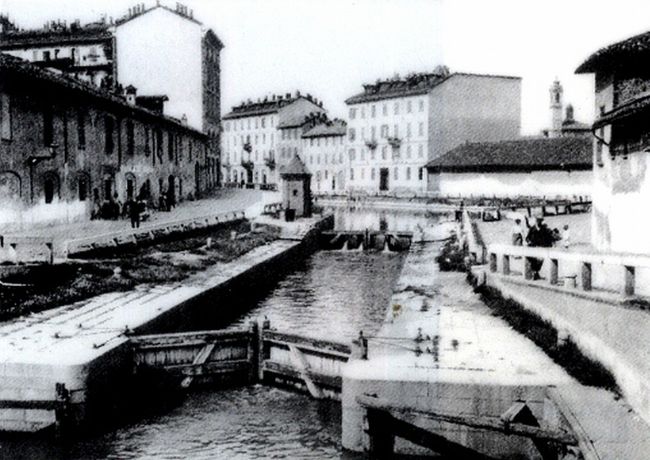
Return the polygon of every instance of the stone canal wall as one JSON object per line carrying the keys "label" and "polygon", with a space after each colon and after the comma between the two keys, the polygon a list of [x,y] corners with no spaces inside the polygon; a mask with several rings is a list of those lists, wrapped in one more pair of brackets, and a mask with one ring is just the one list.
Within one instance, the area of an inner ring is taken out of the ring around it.
{"label": "stone canal wall", "polygon": [[267,279],[281,267],[291,263],[316,248],[318,231],[332,226],[333,221],[330,217],[300,222],[302,231],[294,232],[294,240],[282,240],[254,249],[233,262],[217,265],[182,282],[152,287],[144,286],[131,291],[105,294],[86,301],[17,319],[0,326],[0,398],[3,402],[0,411],[0,430],[35,431],[55,423],[55,413],[50,410],[21,410],[22,402],[32,400],[56,400],[56,383],[64,384],[69,393],[68,419],[73,426],[84,427],[110,422],[114,415],[128,408],[131,402],[133,366],[128,334],[135,332],[164,332],[187,326],[203,314],[219,314],[233,308],[235,304],[220,301],[244,289],[257,288],[257,281]]}

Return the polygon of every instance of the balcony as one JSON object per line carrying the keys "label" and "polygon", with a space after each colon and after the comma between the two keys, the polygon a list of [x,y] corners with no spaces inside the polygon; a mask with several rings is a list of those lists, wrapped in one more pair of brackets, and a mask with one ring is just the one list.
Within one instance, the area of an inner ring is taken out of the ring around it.
{"label": "balcony", "polygon": [[393,149],[399,149],[399,148],[401,145],[401,139],[397,137],[388,137],[387,140]]}
{"label": "balcony", "polygon": [[244,151],[248,152],[248,153],[252,152],[252,146],[250,142],[246,142],[243,146]]}
{"label": "balcony", "polygon": [[276,163],[274,158],[272,157],[265,159],[265,163],[269,170],[275,170],[276,166]]}
{"label": "balcony", "polygon": [[242,160],[241,162],[241,166],[248,171],[252,171],[254,167],[254,165],[252,161],[248,160]]}
{"label": "balcony", "polygon": [[366,141],[366,146],[371,150],[375,150],[377,147],[377,142],[375,139],[371,139],[371,140]]}

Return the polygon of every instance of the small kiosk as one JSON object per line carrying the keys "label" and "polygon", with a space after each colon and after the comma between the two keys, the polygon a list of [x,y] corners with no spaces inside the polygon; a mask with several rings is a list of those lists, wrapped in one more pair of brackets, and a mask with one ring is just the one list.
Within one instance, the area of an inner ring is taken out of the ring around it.
{"label": "small kiosk", "polygon": [[280,172],[282,200],[286,220],[289,221],[299,217],[311,217],[311,193],[310,189],[311,175],[307,170],[301,159],[296,155],[284,169]]}

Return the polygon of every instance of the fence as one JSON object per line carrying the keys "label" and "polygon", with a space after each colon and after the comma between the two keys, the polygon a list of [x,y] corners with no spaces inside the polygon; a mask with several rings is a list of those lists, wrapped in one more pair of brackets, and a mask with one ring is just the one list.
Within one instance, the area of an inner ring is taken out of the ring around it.
{"label": "fence", "polygon": [[551,248],[528,247],[493,244],[487,247],[490,271],[494,273],[499,272],[505,275],[519,275],[529,281],[535,277],[535,265],[542,261],[542,282],[552,285],[562,285],[585,291],[599,290],[618,293],[624,296],[632,296],[637,295],[646,296],[650,295],[650,287],[647,282],[650,278],[650,257],[637,255],[607,254],[567,251]]}

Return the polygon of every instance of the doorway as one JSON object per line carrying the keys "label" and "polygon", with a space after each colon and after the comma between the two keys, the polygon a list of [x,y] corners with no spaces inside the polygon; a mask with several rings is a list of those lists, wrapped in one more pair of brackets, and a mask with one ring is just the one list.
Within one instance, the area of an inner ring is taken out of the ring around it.
{"label": "doorway", "polygon": [[389,189],[389,169],[387,168],[380,168],[379,175],[380,175],[379,179],[379,190],[382,191],[388,191]]}

